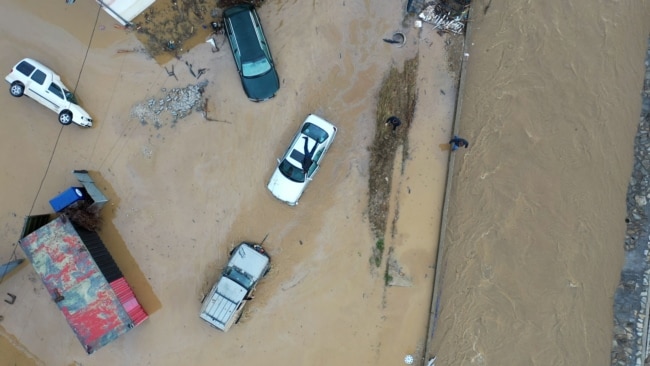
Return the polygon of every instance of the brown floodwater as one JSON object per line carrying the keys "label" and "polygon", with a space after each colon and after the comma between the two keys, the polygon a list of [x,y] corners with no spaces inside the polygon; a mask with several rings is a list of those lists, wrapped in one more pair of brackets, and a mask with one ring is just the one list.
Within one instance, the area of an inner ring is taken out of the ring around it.
{"label": "brown floodwater", "polygon": [[625,195],[632,167],[633,142],[640,114],[645,54],[650,27],[650,1],[473,1],[472,31],[467,50],[467,69],[459,131],[471,143],[469,150],[456,152],[453,188],[451,192],[443,268],[437,268],[443,277],[439,317],[431,349],[438,357],[437,365],[609,365],[612,336],[612,301],[623,261],[626,210]]}
{"label": "brown floodwater", "polygon": [[[260,104],[246,100],[228,47],[214,54],[205,42],[162,66],[140,52],[118,52],[142,47],[134,35],[112,27],[115,22],[92,2],[78,2],[74,5],[34,0],[9,0],[0,14],[0,44],[6,52],[0,53],[0,64],[8,70],[22,57],[34,57],[56,70],[96,121],[92,129],[59,126],[53,113],[29,99],[0,94],[7,132],[0,143],[1,182],[8,194],[0,195],[4,243],[16,242],[24,215],[50,212],[49,199],[75,182],[71,169],[90,169],[111,201],[103,210],[107,225],[101,234],[151,316],[145,323],[88,357],[29,264],[2,283],[2,291],[18,295],[15,306],[0,302],[2,347],[34,359],[37,364],[154,364],[253,364],[272,363],[320,365],[353,363],[366,365],[403,360],[405,353],[421,355],[425,344],[437,232],[448,153],[435,147],[449,137],[455,85],[446,67],[444,40],[431,29],[418,30],[403,22],[403,4],[386,1],[381,7],[370,1],[267,1],[259,11],[280,75],[281,87],[276,98]],[[418,79],[419,97],[425,100],[414,115],[408,159],[398,160],[390,219],[393,226],[385,244],[408,281],[405,287],[385,287],[384,268],[369,263],[376,238],[372,238],[366,215],[369,145],[374,134],[377,92],[387,71],[416,56],[427,66]],[[272,257],[272,271],[259,286],[239,325],[224,335],[199,320],[200,299],[217,278],[231,247],[242,240],[261,241],[266,237],[265,246]],[[316,113],[336,124],[340,131],[322,166],[296,208],[275,201],[265,187],[279,157],[307,113]],[[164,96],[164,91],[197,83],[185,63],[210,70],[202,78],[212,117],[225,122],[206,122],[198,112],[172,125],[167,118],[158,128],[130,116],[133,105]],[[407,35],[408,43],[400,49],[382,41],[398,29]],[[13,246],[0,246],[0,261],[12,257]],[[173,65],[178,79],[166,74]]]}
{"label": "brown floodwater", "polygon": [[[0,236],[5,244],[17,241],[24,215],[49,212],[48,199],[75,182],[71,169],[89,169],[102,179],[112,200],[107,213],[111,228],[106,237],[124,252],[125,273],[132,273],[152,318],[94,354],[87,356],[29,264],[7,279],[0,290],[18,295],[16,305],[0,302],[0,349],[20,363],[23,356],[38,364],[118,365],[126,363],[163,365],[193,364],[400,365],[407,353],[423,359],[448,150],[439,148],[450,136],[456,84],[447,69],[443,38],[426,26],[419,31],[403,20],[403,3],[364,0],[328,1],[268,0],[259,11],[280,74],[281,88],[275,99],[255,105],[245,99],[229,50],[213,53],[205,43],[163,66],[175,66],[178,81],[140,52],[117,53],[141,46],[134,35],[113,28],[114,21],[91,1],[76,3],[6,0],[0,13],[0,65],[8,71],[21,57],[35,57],[55,69],[76,92],[97,123],[92,129],[58,126],[56,115],[27,98],[15,99],[6,92],[0,95],[6,133],[0,135],[0,180],[6,193],[0,196]],[[518,2],[493,0],[485,15],[476,0],[459,130],[472,146],[455,154],[455,176],[450,205],[440,317],[431,349],[438,355],[438,365],[592,365],[609,363],[612,319],[611,300],[622,262],[626,189],[632,161],[632,142],[638,119],[649,11],[647,1]],[[418,99],[406,158],[396,164],[387,245],[411,286],[384,287],[384,267],[374,268],[369,261],[375,241],[369,230],[366,212],[369,146],[374,130],[376,94],[388,69],[419,56]],[[264,238],[274,266],[259,288],[241,323],[224,335],[198,320],[199,300],[219,274],[231,246],[242,240],[260,241]],[[264,188],[276,161],[305,115],[314,111],[339,126],[336,142],[297,208],[276,202]],[[196,83],[183,62],[210,69],[204,77],[211,115],[228,123],[207,122],[198,114],[158,128],[129,117],[132,106],[170,89]],[[380,41],[397,30],[406,32],[407,44],[399,49]],[[11,258],[12,245],[0,246],[0,260]]]}

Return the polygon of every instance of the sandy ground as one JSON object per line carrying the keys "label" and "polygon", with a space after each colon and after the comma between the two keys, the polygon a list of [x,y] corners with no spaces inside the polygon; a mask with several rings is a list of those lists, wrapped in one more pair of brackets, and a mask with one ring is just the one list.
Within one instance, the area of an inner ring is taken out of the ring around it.
{"label": "sandy ground", "polygon": [[[97,122],[91,130],[57,124],[56,115],[28,98],[15,99],[6,92],[0,98],[5,116],[0,158],[3,187],[0,263],[10,259],[25,215],[51,212],[47,200],[75,183],[71,170],[88,168],[112,201],[103,210],[106,223],[101,235],[151,317],[142,325],[88,357],[29,264],[1,283],[1,291],[18,295],[14,306],[0,301],[2,352],[1,364],[96,365],[123,364],[265,364],[320,365],[345,364],[369,365],[401,363],[405,354],[423,355],[448,152],[442,145],[450,135],[455,83],[448,71],[443,39],[428,27],[419,32],[403,22],[405,3],[358,1],[269,1],[259,10],[282,80],[276,99],[256,105],[244,97],[229,50],[213,53],[205,43],[163,66],[175,66],[178,82],[153,60],[140,53],[117,54],[118,50],[139,47],[134,35],[115,29],[111,18],[90,1],[67,6],[62,2],[48,2],[7,0],[0,15],[0,63],[8,71],[21,57],[34,57],[56,70]],[[383,272],[374,270],[369,261],[373,244],[366,215],[369,145],[372,141],[377,90],[388,68],[420,53],[419,100],[409,141],[410,157],[397,177],[391,212],[395,217],[394,237],[386,242],[412,282],[410,287],[384,287]],[[268,234],[265,244],[273,259],[272,273],[262,282],[241,323],[224,334],[198,320],[199,300],[215,281],[231,247],[242,240],[261,240]],[[276,202],[264,186],[292,134],[306,114],[316,112],[339,126],[339,134],[318,176],[294,209]],[[183,62],[208,69],[206,94],[213,117],[227,122],[206,122],[199,114],[156,128],[129,117],[134,104],[162,95],[161,90],[196,83]],[[408,34],[407,46],[398,49],[381,41],[400,28]]]}

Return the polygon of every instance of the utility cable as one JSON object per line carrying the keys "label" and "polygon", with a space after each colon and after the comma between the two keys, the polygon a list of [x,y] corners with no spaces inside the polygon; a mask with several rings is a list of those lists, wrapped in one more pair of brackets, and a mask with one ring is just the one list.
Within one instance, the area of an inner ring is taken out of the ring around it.
{"label": "utility cable", "polygon": [[[56,140],[49,159],[47,167],[42,178],[38,189],[34,197],[31,207],[27,216],[31,216],[37,200],[39,196],[48,173],[62,133],[65,126],[61,125]],[[100,14],[101,8],[98,8],[96,17],[91,34],[82,63],[73,92],[76,93],[76,90],[80,81],[83,70],[86,63],[91,44],[94,36]],[[9,259],[8,263],[17,258],[16,253],[19,244],[16,244]],[[8,272],[8,265],[0,276],[0,284],[2,283]]]}

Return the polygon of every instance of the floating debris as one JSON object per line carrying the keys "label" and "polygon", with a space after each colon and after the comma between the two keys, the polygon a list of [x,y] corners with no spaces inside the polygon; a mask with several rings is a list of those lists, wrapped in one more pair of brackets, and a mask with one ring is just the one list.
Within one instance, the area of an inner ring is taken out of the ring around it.
{"label": "floating debris", "polygon": [[462,34],[464,31],[469,12],[469,5],[467,4],[457,2],[452,2],[445,0],[439,0],[439,1],[428,4],[418,16],[423,21],[434,25],[434,29],[438,29],[444,32],[450,32],[456,34]]}
{"label": "floating debris", "polygon": [[384,38],[383,41],[390,44],[395,44],[399,46],[397,47],[402,47],[405,43],[406,38],[404,34],[401,32],[395,32],[392,36],[392,38],[388,39]]}
{"label": "floating debris", "polygon": [[145,48],[141,47],[133,47],[135,48],[127,49],[119,49],[115,52],[118,54],[133,53],[141,53],[148,54],[147,50]]}
{"label": "floating debris", "polygon": [[216,40],[215,35],[211,35],[206,39],[206,43],[210,44],[213,53],[219,52],[220,50],[219,46],[216,44]]}
{"label": "floating debris", "polygon": [[9,304],[11,305],[15,303],[16,297],[16,295],[9,293],[7,293],[7,296],[9,296],[9,299],[5,299],[4,301]]}
{"label": "floating debris", "polygon": [[186,66],[188,66],[190,72],[193,77],[197,78],[197,76],[193,70],[192,67],[193,67],[192,64],[191,64],[187,61],[185,61]]}
{"label": "floating debris", "polygon": [[178,82],[178,79],[176,75],[175,74],[174,69],[174,65],[171,65],[171,71],[167,70],[167,68],[165,65],[165,69],[168,75],[169,76],[173,76]]}
{"label": "floating debris", "polygon": [[196,109],[199,110],[202,114],[205,120],[211,122],[220,122],[224,123],[231,124],[231,122],[226,120],[221,120],[212,118],[208,116],[209,110],[208,106],[209,106],[208,102],[208,98],[205,98],[204,102],[202,104],[201,108]]}

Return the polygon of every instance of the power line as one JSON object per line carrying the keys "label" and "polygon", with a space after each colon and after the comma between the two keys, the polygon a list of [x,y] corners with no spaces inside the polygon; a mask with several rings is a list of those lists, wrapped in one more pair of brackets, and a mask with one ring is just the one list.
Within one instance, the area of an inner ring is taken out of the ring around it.
{"label": "power line", "polygon": [[[27,216],[31,216],[37,200],[39,196],[48,173],[61,137],[64,125],[61,125],[53,148],[49,159],[48,164],[32,203],[29,212]],[[91,35],[87,47],[79,74],[74,89],[75,94],[81,78],[82,73],[87,60],[88,55],[98,21],[101,8],[98,8],[96,17]],[[10,262],[17,258],[16,253],[18,246],[17,242],[8,261]],[[8,272],[9,267],[6,267],[2,274],[0,276],[0,284],[3,282]]]}

